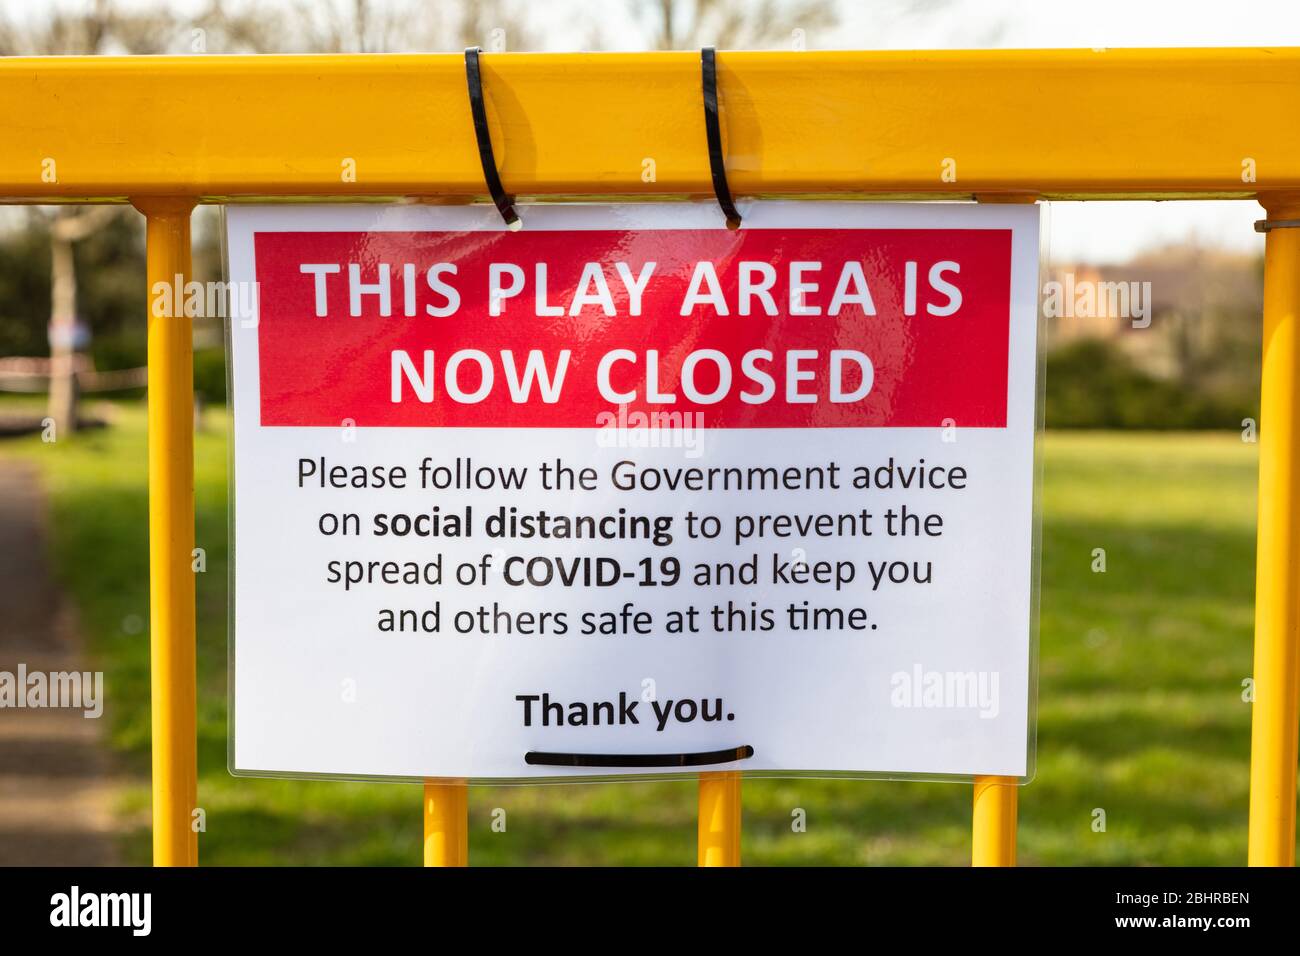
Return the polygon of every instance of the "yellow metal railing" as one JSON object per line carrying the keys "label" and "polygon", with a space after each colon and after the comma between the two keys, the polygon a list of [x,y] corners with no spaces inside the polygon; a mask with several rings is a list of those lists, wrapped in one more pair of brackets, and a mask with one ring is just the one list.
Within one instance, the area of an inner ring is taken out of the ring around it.
{"label": "yellow metal railing", "polygon": [[741,801],[741,773],[734,771],[703,773],[699,777],[697,856],[698,865],[710,867],[732,867],[740,865]]}
{"label": "yellow metal railing", "polygon": [[[1261,386],[1254,679],[1250,792],[1249,864],[1293,867],[1295,860],[1297,779],[1298,703],[1300,696],[1300,494],[1300,300],[1300,228],[1284,227],[1267,232],[1265,266],[1263,352]],[[1270,220],[1282,223],[1300,221],[1300,199],[1281,195],[1263,199]]]}
{"label": "yellow metal railing", "polygon": [[468,830],[467,785],[462,781],[445,781],[429,780],[424,783],[424,866],[464,867],[468,865]]}
{"label": "yellow metal railing", "polygon": [[[190,322],[155,309],[150,301],[148,328],[148,453],[149,463],[151,700],[154,862],[161,866],[197,865],[197,828],[193,817],[197,802],[195,596],[193,563],[194,533],[193,428],[193,360]],[[137,203],[147,220],[147,283],[151,290],[158,281],[169,287],[175,275],[188,276],[191,271],[190,222],[193,200],[151,199]]]}
{"label": "yellow metal railing", "polygon": [[[1257,49],[816,53],[724,53],[717,62],[729,181],[736,194],[833,194],[892,198],[1067,199],[1223,197],[1260,200],[1273,220],[1300,221],[1300,124],[1281,122],[1300,102],[1300,48]],[[194,203],[308,197],[337,199],[470,197],[484,192],[460,55],[0,58],[0,198],[21,202],[133,202],[147,217],[149,283],[189,275],[189,214]],[[670,196],[710,194],[697,52],[652,54],[488,54],[481,59],[492,135],[506,188],[534,196]],[[1300,232],[1284,223],[1267,236],[1249,863],[1290,866],[1294,861],[1300,641]],[[192,354],[186,319],[149,318],[149,445],[154,856],[159,866],[197,863],[193,541]],[[740,776],[718,772],[700,778],[699,861],[706,865],[736,865],[740,855]],[[988,865],[1014,865],[1017,789],[1007,778],[979,778],[974,787],[972,861]],[[424,795],[426,864],[467,863],[466,786],[459,781],[428,781]]]}

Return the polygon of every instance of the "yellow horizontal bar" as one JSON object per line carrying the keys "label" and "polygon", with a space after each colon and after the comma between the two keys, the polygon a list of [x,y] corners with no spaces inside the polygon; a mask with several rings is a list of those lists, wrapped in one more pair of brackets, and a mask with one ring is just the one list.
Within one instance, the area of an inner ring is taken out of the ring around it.
{"label": "yellow horizontal bar", "polygon": [[[1010,192],[1059,197],[1247,196],[1300,186],[1300,124],[1280,121],[1300,104],[1300,49],[1230,49],[930,52],[723,52],[718,58],[724,137],[732,187],[738,194],[837,193],[948,196]],[[209,199],[287,195],[344,197],[482,194],[461,55],[388,55],[3,58],[0,62],[0,197],[25,200],[183,195]],[[522,194],[573,195],[709,194],[698,52],[632,54],[485,54],[482,68],[494,138],[506,188]]]}

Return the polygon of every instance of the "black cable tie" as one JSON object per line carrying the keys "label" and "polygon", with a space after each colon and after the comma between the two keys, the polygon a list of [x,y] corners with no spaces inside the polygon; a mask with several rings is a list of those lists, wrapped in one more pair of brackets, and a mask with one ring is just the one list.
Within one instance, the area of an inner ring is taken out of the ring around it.
{"label": "black cable tie", "polygon": [[725,216],[728,229],[738,229],[743,219],[735,206],[727,180],[718,113],[716,53],[714,47],[703,47],[701,53],[704,109],[708,151],[713,187],[717,202]]}
{"label": "black cable tie", "polygon": [[493,201],[506,224],[513,232],[522,228],[522,223],[513,205],[514,197],[506,193],[496,166],[484,98],[479,58],[480,48],[471,46],[465,50],[466,77],[473,123],[485,183]]}

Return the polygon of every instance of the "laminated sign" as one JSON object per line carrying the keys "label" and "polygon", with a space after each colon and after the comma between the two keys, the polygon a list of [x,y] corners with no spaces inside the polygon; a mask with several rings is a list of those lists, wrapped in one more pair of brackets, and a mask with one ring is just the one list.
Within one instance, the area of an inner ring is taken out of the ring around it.
{"label": "laminated sign", "polygon": [[759,201],[732,231],[712,204],[547,205],[525,209],[523,231],[508,231],[492,207],[232,207],[228,212],[229,281],[256,292],[253,314],[232,319],[235,549],[231,766],[234,772],[377,777],[524,778],[717,770],[1027,777],[1032,749],[1038,221],[1034,207]]}

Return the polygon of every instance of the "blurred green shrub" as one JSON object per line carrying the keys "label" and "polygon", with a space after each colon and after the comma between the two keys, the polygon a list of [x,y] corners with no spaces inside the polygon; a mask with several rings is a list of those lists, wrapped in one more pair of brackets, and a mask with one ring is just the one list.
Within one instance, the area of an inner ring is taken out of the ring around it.
{"label": "blurred green shrub", "polygon": [[208,405],[222,405],[226,399],[226,388],[227,382],[225,353],[223,348],[196,348],[194,355],[194,389]]}
{"label": "blurred green shrub", "polygon": [[1139,429],[1241,429],[1243,419],[1256,416],[1250,402],[1208,394],[1178,382],[1160,379],[1138,368],[1118,347],[1099,339],[1084,339],[1049,353],[1046,364],[1045,405],[1046,426],[1052,428]]}

